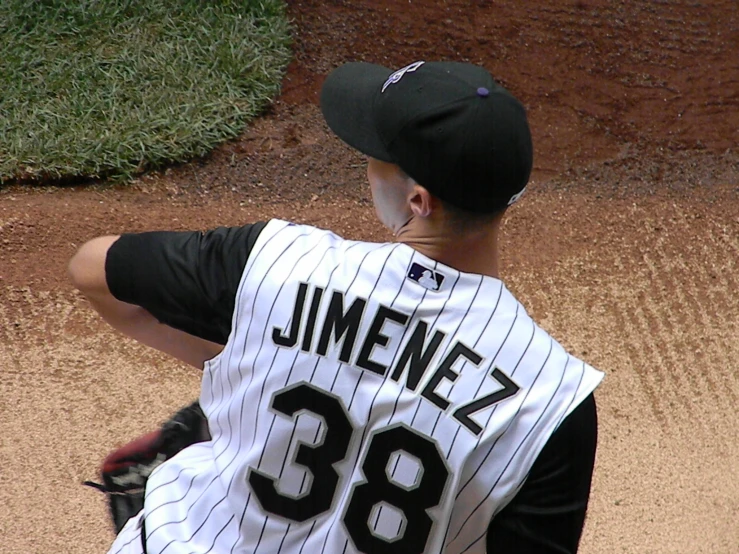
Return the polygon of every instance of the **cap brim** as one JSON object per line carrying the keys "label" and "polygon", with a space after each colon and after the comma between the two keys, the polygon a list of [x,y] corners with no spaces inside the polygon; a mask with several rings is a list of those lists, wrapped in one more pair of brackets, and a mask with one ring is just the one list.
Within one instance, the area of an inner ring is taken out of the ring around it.
{"label": "cap brim", "polygon": [[361,62],[354,62],[340,66],[329,74],[322,87],[320,102],[322,112],[328,125],[337,136],[349,145],[366,155],[388,162],[394,162],[388,153],[376,128],[374,112],[374,101],[377,94],[393,71],[383,66]]}

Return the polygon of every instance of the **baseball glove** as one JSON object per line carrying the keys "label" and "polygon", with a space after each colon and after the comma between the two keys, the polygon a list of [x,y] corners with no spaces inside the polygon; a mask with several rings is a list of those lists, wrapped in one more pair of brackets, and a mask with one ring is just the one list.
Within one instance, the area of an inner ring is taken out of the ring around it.
{"label": "baseball glove", "polygon": [[157,430],[146,434],[111,452],[104,460],[100,472],[101,483],[87,481],[83,483],[107,494],[110,514],[117,534],[126,522],[143,508],[146,483],[150,474],[157,466],[192,444],[209,439],[206,419],[198,403],[196,402],[177,412]]}

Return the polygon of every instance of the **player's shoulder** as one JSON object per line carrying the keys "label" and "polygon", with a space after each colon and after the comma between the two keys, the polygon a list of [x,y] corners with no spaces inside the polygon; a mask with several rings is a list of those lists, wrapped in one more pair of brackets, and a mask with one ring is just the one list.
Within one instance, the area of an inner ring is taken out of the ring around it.
{"label": "player's shoulder", "polygon": [[263,246],[269,243],[273,246],[280,243],[292,243],[303,240],[310,242],[319,241],[324,244],[329,245],[334,249],[339,251],[352,250],[370,250],[386,246],[388,243],[380,243],[347,239],[333,231],[307,224],[298,223],[280,219],[270,219],[260,235],[260,240]]}
{"label": "player's shoulder", "polygon": [[296,236],[316,234],[325,234],[333,237],[337,240],[343,240],[343,238],[329,230],[307,224],[297,223],[292,221],[275,218],[268,221],[262,233],[267,236],[282,235],[289,235]]}
{"label": "player's shoulder", "polygon": [[580,358],[583,354],[568,344],[568,340],[562,330],[553,325],[549,317],[537,317],[530,314],[522,301],[518,298],[503,284],[499,304],[503,307],[504,316],[516,320],[516,325],[511,326],[512,331],[519,335],[518,339],[526,342],[530,352],[536,351],[545,356],[568,358],[570,363],[588,363]]}

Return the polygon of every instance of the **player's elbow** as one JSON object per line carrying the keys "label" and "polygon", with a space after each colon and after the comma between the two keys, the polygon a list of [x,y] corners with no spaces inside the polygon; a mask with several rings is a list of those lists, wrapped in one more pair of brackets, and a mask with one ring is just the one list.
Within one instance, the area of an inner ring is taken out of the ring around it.
{"label": "player's elbow", "polygon": [[81,246],[69,261],[67,269],[69,278],[74,287],[87,297],[97,297],[110,294],[107,284],[105,272],[105,262],[109,247],[117,240],[119,236],[105,236],[93,239]]}

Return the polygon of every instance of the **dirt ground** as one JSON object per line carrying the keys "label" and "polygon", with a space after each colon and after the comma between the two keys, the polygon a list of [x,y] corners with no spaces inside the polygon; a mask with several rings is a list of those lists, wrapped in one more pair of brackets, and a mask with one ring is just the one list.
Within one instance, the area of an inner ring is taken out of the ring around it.
{"label": "dirt ground", "polygon": [[617,0],[438,0],[292,0],[288,6],[295,25],[295,56],[276,104],[239,139],[220,148],[211,157],[140,178],[133,186],[4,187],[0,189],[0,417],[0,553],[104,552],[112,540],[102,495],[79,484],[95,475],[97,464],[110,449],[148,430],[199,393],[199,374],[110,332],[66,282],[65,263],[80,244],[97,235],[151,229],[202,229],[280,217],[330,228],[351,239],[389,240],[371,212],[362,159],[329,134],[317,109],[317,92],[327,71],[344,61],[363,60],[398,68],[418,59],[454,59],[482,63],[528,107],[537,154],[531,188],[505,221],[502,277],[536,319],[570,350],[608,374],[597,393],[601,430],[591,506],[581,547],[582,554],[739,554],[739,150],[739,11],[735,0]]}

